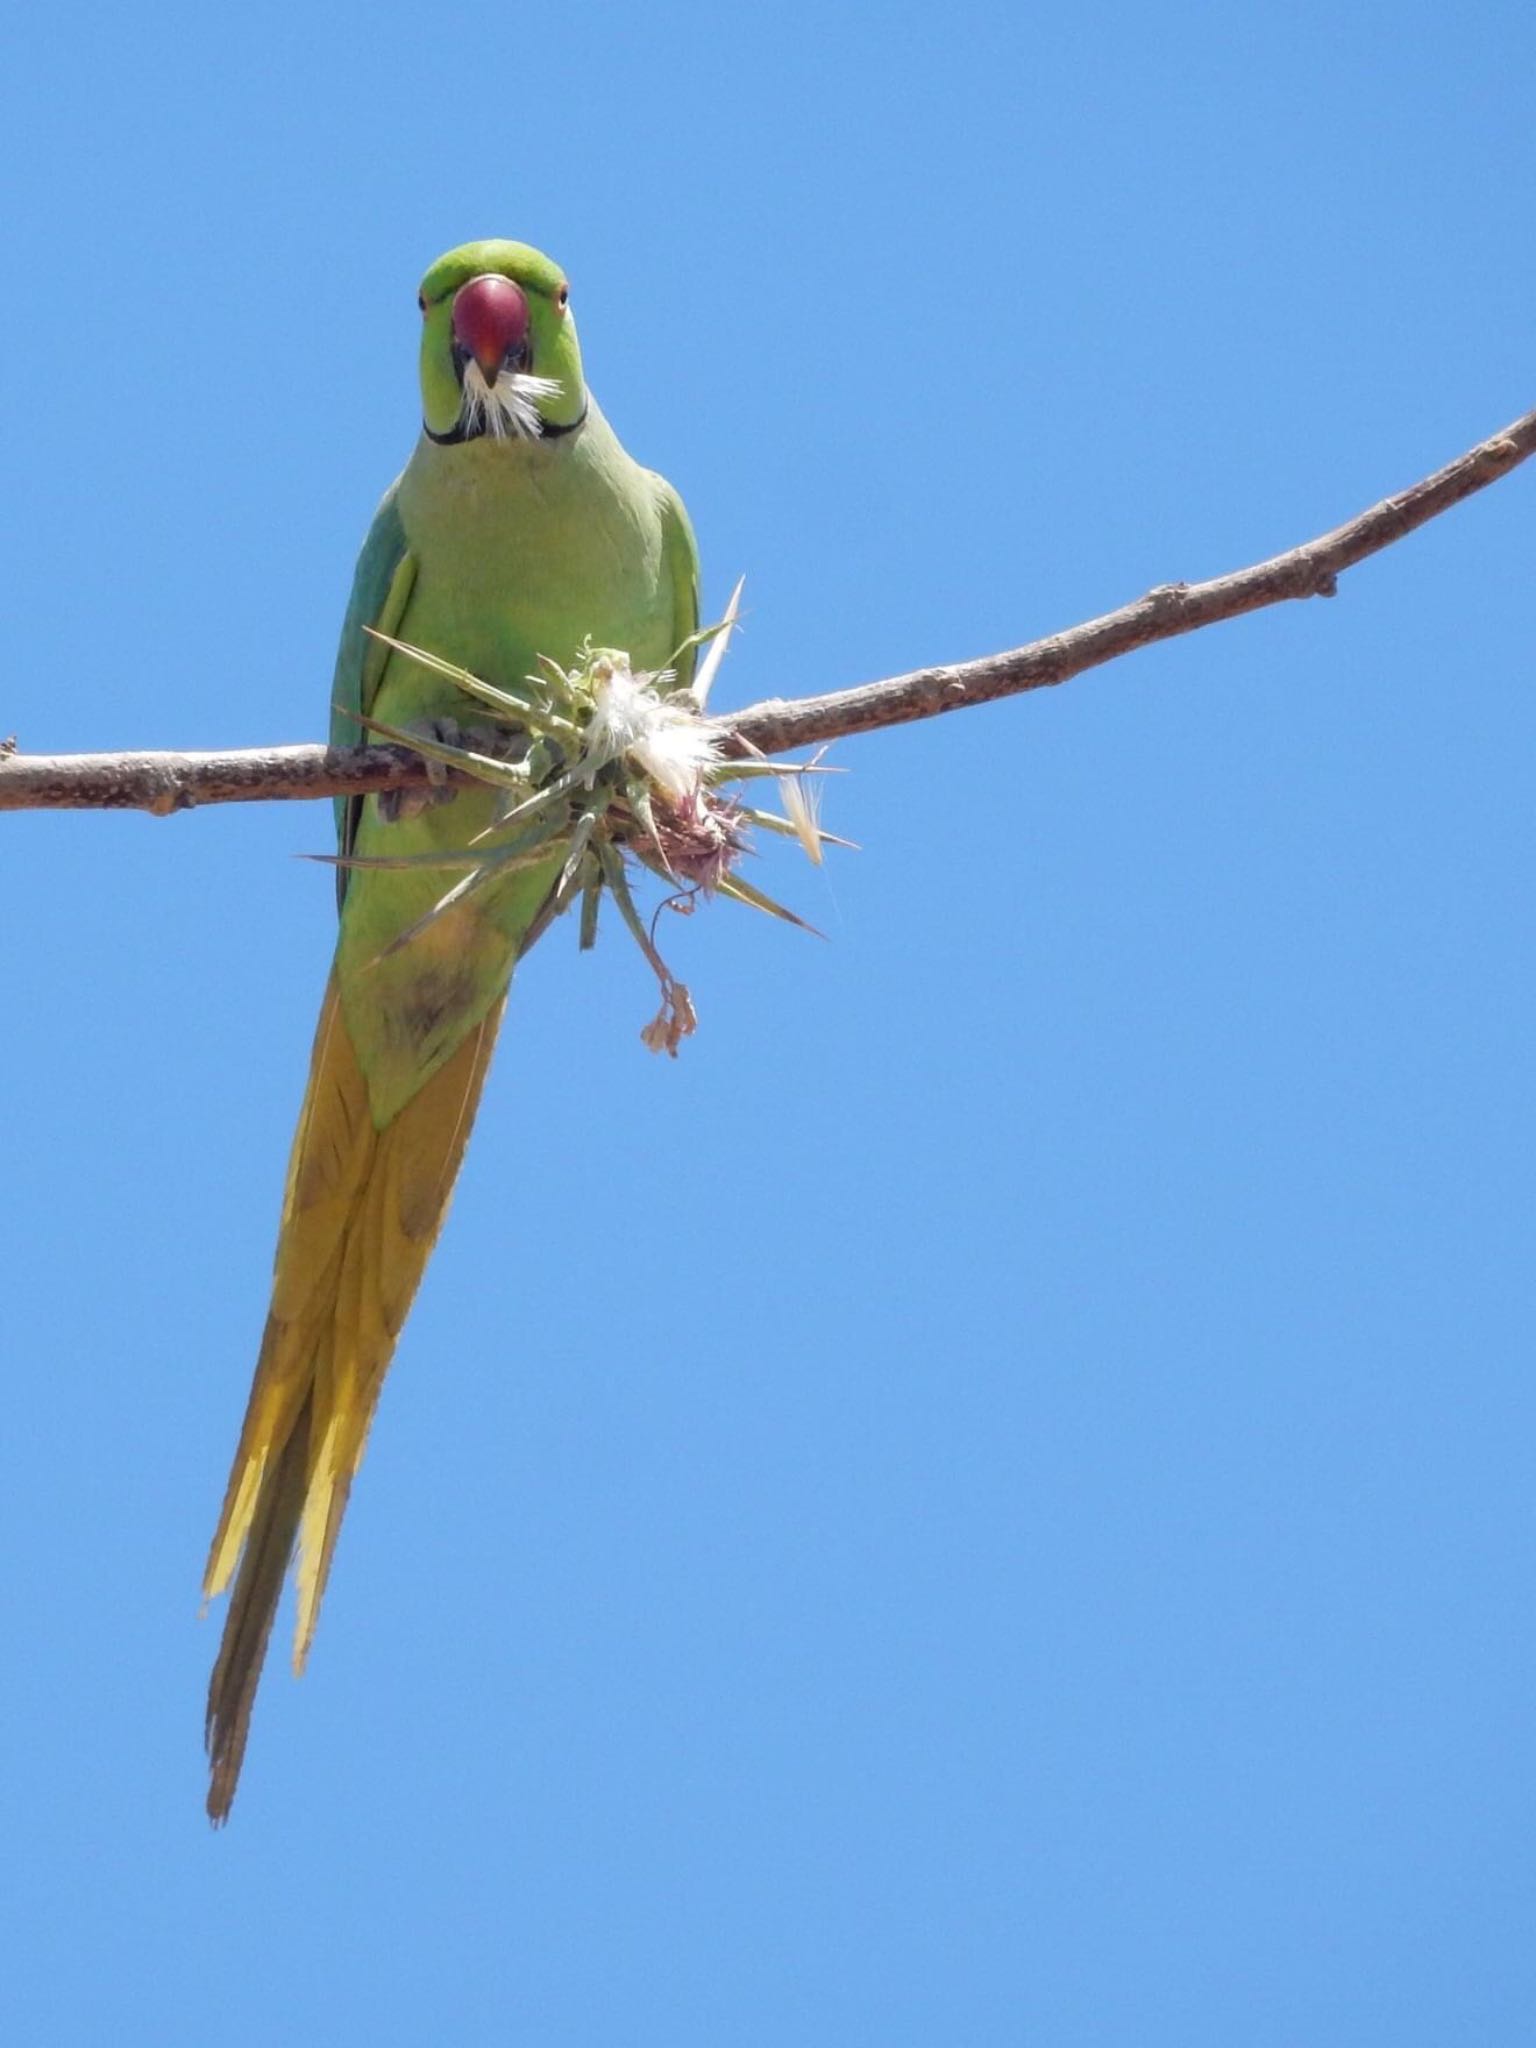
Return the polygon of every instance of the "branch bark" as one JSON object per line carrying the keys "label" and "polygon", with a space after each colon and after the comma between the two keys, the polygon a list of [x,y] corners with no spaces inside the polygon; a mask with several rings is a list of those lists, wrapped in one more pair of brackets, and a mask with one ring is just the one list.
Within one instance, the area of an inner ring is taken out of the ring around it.
{"label": "branch bark", "polygon": [[[958,664],[929,668],[812,698],[768,700],[712,722],[727,750],[776,754],[1058,684],[1137,649],[1288,600],[1334,595],[1339,575],[1505,475],[1536,452],[1535,410],[1424,479],[1328,533],[1270,559],[1200,584],[1168,584],[1119,609],[1020,648]],[[345,749],[303,744],[231,751],[30,756],[0,748],[0,810],[97,808],[145,810],[158,815],[209,803],[270,799],[308,799],[426,786],[426,768],[408,749],[382,745]]]}

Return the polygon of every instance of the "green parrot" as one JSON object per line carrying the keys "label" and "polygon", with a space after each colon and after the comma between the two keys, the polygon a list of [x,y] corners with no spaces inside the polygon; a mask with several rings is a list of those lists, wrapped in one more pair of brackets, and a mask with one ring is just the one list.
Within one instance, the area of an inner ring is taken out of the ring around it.
{"label": "green parrot", "polygon": [[[205,1575],[207,1598],[234,1586],[208,1696],[209,1817],[224,1822],[235,1793],[263,1659],[289,1563],[297,1552],[296,1672],[308,1655],[344,1509],[395,1344],[446,1212],[516,962],[551,919],[565,848],[558,842],[541,865],[521,869],[430,919],[448,883],[435,867],[339,866],[340,928],[287,1176],[268,1317],[241,1435]],[[585,640],[629,651],[637,670],[675,666],[688,682],[698,618],[698,560],[689,521],[673,488],[629,458],[586,389],[566,277],[551,260],[524,244],[490,239],[453,249],[429,269],[420,288],[423,434],[379,508],[359,558],[336,663],[332,740],[349,745],[363,736],[358,717],[426,733],[473,723],[477,707],[439,674],[368,634],[367,627],[441,656],[491,683],[514,688],[546,657],[568,662]],[[461,848],[496,816],[497,793],[474,786],[441,803],[370,797],[337,803],[340,855],[368,860]]]}

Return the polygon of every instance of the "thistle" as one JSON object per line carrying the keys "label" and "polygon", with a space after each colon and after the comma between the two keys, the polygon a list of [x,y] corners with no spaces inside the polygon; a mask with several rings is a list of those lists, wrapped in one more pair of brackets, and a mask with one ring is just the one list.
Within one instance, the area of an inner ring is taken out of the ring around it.
{"label": "thistle", "polygon": [[[461,849],[400,857],[335,856],[337,865],[375,868],[433,867],[457,876],[429,912],[391,942],[391,953],[407,945],[449,908],[564,846],[566,855],[554,890],[553,915],[580,903],[579,946],[595,944],[603,895],[609,895],[661,986],[661,1008],[640,1034],[648,1048],[673,1055],[698,1022],[688,989],[672,975],[655,942],[655,924],[661,908],[690,912],[699,899],[718,894],[811,932],[816,929],[737,872],[754,827],[795,838],[817,864],[825,844],[850,844],[821,829],[810,779],[823,771],[820,753],[806,764],[727,756],[703,712],[738,618],[739,582],[722,620],[674,650],[674,665],[694,645],[705,649],[692,685],[679,686],[672,664],[658,672],[633,671],[627,651],[582,643],[569,667],[546,655],[519,687],[496,686],[425,649],[373,631],[391,650],[453,683],[483,714],[470,725],[437,721],[429,732],[362,718],[369,730],[421,754],[440,783],[451,771],[498,790],[497,816]],[[630,877],[637,866],[658,876],[671,889],[647,924],[635,897]],[[766,779],[779,783],[787,816],[744,802],[740,786]]]}

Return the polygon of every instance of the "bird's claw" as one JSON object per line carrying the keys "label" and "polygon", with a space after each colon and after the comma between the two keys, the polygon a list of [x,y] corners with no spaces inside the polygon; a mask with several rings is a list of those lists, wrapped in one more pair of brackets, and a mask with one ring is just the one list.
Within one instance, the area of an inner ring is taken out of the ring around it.
{"label": "bird's claw", "polygon": [[[431,808],[453,800],[458,791],[449,782],[449,764],[433,755],[422,756],[429,787],[386,791],[379,798],[379,811],[384,822],[393,823],[414,818]],[[452,716],[439,716],[407,723],[399,729],[407,735],[417,734],[439,745],[466,752],[506,754],[505,737],[484,726],[466,725]]]}

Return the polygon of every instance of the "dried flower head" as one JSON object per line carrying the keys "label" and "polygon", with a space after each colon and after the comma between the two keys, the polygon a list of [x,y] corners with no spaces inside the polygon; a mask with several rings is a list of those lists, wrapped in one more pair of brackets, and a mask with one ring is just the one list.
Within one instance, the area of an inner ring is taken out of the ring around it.
{"label": "dried flower head", "polygon": [[[512,688],[492,684],[424,649],[376,633],[390,648],[451,681],[476,707],[473,725],[437,720],[429,732],[392,728],[364,719],[370,729],[413,748],[430,762],[497,789],[502,798],[495,821],[462,850],[397,859],[338,856],[344,866],[435,866],[457,877],[431,911],[394,945],[405,946],[447,909],[511,872],[565,853],[550,909],[556,915],[580,898],[582,947],[595,941],[601,897],[609,894],[661,984],[662,1009],[641,1034],[649,1048],[673,1054],[698,1021],[687,989],[670,974],[634,901],[629,863],[647,867],[683,892],[680,908],[696,894],[718,894],[813,930],[737,872],[753,824],[796,838],[815,862],[832,836],[822,831],[809,781],[820,769],[820,755],[806,765],[725,756],[719,732],[704,721],[703,705],[736,622],[741,587],[738,583],[724,619],[677,649],[676,662],[695,644],[706,647],[692,686],[678,686],[674,669],[635,671],[628,651],[583,644],[570,667],[541,656],[538,673]],[[787,816],[750,808],[729,787],[765,776],[779,780]]]}

